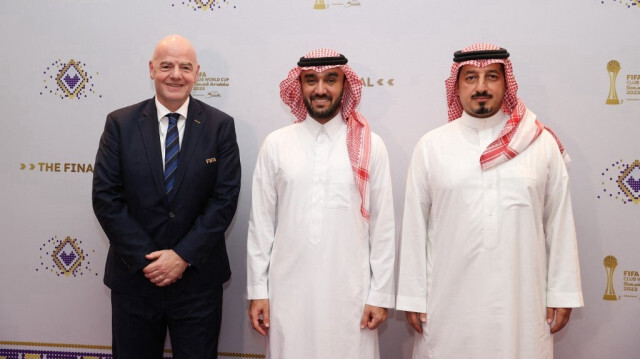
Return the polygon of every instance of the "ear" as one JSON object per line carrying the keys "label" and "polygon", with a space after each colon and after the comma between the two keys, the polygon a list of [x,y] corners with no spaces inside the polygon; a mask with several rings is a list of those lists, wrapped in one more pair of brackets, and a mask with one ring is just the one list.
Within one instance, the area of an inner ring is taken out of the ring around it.
{"label": "ear", "polygon": [[149,63],[149,70],[150,78],[153,79],[154,79],[154,72],[152,60],[150,60]]}
{"label": "ear", "polygon": [[200,71],[200,65],[198,64],[196,68],[196,74],[195,81],[197,82],[199,77]]}

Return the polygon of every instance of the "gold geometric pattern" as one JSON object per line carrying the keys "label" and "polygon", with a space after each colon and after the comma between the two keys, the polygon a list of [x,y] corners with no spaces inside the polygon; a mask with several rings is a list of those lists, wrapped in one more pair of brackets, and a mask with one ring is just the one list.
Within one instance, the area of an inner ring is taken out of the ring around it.
{"label": "gold geometric pattern", "polygon": [[67,236],[55,249],[52,255],[54,262],[65,276],[70,276],[81,263],[84,258],[83,251],[77,247],[76,243],[71,237]]}
{"label": "gold geometric pattern", "polygon": [[[112,350],[112,346],[102,345],[91,345],[73,344],[61,343],[39,342],[8,341],[0,340],[0,347],[4,345],[30,347],[51,347],[73,349],[82,349],[105,350]],[[262,354],[243,353],[223,352],[218,352],[219,357],[247,358],[258,359],[264,359],[266,355]],[[24,359],[42,359],[41,354],[26,354]],[[100,359],[102,356],[93,356],[95,355],[88,356],[84,355],[81,359]],[[165,349],[164,353],[170,354],[173,352],[169,349]],[[7,359],[6,355],[0,355],[0,359]]]}
{"label": "gold geometric pattern", "polygon": [[71,59],[58,74],[56,78],[56,81],[60,89],[70,98],[74,98],[85,86],[88,80],[82,68],[75,60]]}
{"label": "gold geometric pattern", "polygon": [[207,8],[214,3],[215,3],[216,0],[207,0],[209,1],[196,0],[195,2],[202,7],[202,10],[206,10],[206,8]]}
{"label": "gold geometric pattern", "polygon": [[[636,178],[632,177],[632,173],[631,172],[637,169],[636,173],[640,172],[640,160],[636,160],[631,164],[630,164],[626,170],[619,176],[617,182],[619,187],[627,196],[632,202],[636,204],[640,203],[640,191],[635,190],[634,185],[637,189],[638,184],[636,182],[640,181],[640,177]],[[633,193],[638,191],[638,194]]]}

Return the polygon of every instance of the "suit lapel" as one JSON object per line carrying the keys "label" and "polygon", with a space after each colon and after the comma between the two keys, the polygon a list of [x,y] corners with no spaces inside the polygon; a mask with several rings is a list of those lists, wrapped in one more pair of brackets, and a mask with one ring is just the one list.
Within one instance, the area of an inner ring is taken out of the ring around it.
{"label": "suit lapel", "polygon": [[174,193],[178,192],[182,181],[193,157],[194,150],[197,146],[201,134],[204,127],[203,122],[207,119],[199,115],[202,111],[201,105],[196,100],[191,97],[190,99],[184,133],[183,140],[180,146],[180,152],[174,187]]}
{"label": "suit lapel", "polygon": [[155,100],[152,98],[144,109],[141,117],[139,120],[139,127],[142,139],[145,149],[146,156],[151,169],[152,176],[158,192],[164,199],[165,205],[167,202],[164,193],[164,177],[162,159],[161,146],[159,136],[159,125],[157,117],[157,110],[155,104]]}

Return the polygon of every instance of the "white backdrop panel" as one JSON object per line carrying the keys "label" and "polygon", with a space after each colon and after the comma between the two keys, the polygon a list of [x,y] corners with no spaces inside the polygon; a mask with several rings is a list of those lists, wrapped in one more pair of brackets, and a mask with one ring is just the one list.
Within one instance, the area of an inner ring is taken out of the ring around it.
{"label": "white backdrop panel", "polygon": [[[65,163],[92,165],[107,112],[153,96],[153,82],[149,80],[147,64],[156,42],[165,35],[178,32],[191,39],[197,50],[204,84],[193,95],[235,117],[243,169],[242,189],[237,213],[227,239],[233,274],[225,289],[223,325],[219,350],[228,353],[263,353],[264,341],[248,327],[245,296],[246,237],[252,173],[259,147],[267,134],[294,120],[279,98],[278,85],[300,56],[313,48],[332,47],[345,54],[366,84],[360,108],[387,146],[391,162],[397,220],[401,219],[406,167],[415,142],[427,131],[447,121],[443,81],[448,76],[453,52],[477,41],[496,43],[510,50],[522,99],[563,141],[573,159],[570,170],[586,307],[574,311],[570,325],[555,337],[557,358],[635,358],[639,357],[640,299],[624,282],[639,283],[640,257],[640,203],[634,202],[614,183],[620,172],[640,158],[640,95],[626,89],[640,73],[639,31],[640,4],[635,0],[504,1],[355,1],[325,0],[326,10],[314,9],[315,0],[279,0],[275,1],[215,0],[219,7],[193,11],[195,0],[88,1],[84,0],[0,2],[0,48],[5,49],[0,61],[5,82],[0,99],[3,111],[3,137],[0,155],[0,189],[4,205],[0,210],[3,238],[0,253],[0,350],[17,347],[35,350],[55,342],[87,353],[91,344],[107,354],[110,343],[110,291],[101,283],[108,243],[91,210],[91,172],[65,172]],[[380,331],[382,358],[409,358],[412,341],[402,313],[393,312]],[[73,59],[88,76],[84,90],[73,98],[63,98],[55,76]],[[56,246],[68,237],[86,254],[79,268],[67,276],[52,259]],[[611,83],[606,67],[611,59],[622,65],[615,84],[620,105],[605,105]],[[603,260],[609,254],[619,262],[611,278],[607,278]],[[608,279],[614,283],[616,301],[602,300]],[[640,196],[640,188],[630,194]]]}

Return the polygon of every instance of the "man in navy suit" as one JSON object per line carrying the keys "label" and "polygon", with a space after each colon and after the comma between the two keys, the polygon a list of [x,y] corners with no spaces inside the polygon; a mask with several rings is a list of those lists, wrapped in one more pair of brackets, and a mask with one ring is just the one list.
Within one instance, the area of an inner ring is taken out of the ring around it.
{"label": "man in navy suit", "polygon": [[108,114],[96,157],[93,182],[93,209],[110,242],[103,282],[111,289],[113,349],[114,358],[162,358],[167,328],[169,329],[174,358],[216,358],[222,306],[222,284],[230,278],[230,270],[225,243],[225,232],[234,218],[240,186],[240,163],[233,119],[226,114],[191,97],[190,92],[198,77],[199,67],[194,49],[188,40],[178,35],[170,35],[159,42],[149,63],[150,77],[155,81],[156,97]]}

